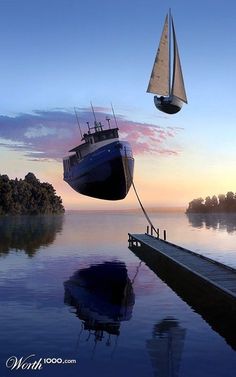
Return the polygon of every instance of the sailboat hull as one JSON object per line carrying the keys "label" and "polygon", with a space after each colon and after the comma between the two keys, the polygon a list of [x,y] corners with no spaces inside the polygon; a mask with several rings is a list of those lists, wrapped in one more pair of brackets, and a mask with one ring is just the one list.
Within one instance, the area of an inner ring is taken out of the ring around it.
{"label": "sailboat hull", "polygon": [[172,96],[173,97],[160,97],[154,96],[154,103],[157,109],[165,113],[170,114],[175,114],[179,112],[181,110],[183,103],[181,100],[176,97]]}
{"label": "sailboat hull", "polygon": [[98,149],[94,152],[88,155],[71,169],[68,175],[64,174],[64,179],[73,189],[81,194],[99,199],[110,200],[120,200],[125,198],[130,188],[132,182],[134,165],[134,161],[129,143],[120,141],[118,142],[114,142]]}

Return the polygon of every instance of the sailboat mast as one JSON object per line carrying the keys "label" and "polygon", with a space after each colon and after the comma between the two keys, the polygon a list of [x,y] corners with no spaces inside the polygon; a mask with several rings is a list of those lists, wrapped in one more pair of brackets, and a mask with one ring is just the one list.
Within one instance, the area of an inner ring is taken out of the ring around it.
{"label": "sailboat mast", "polygon": [[171,86],[172,82],[171,77],[172,77],[171,62],[171,47],[172,49],[171,40],[171,10],[169,7],[168,22],[168,31],[169,47],[169,97],[172,93],[172,89]]}
{"label": "sailboat mast", "polygon": [[171,93],[173,94],[175,82],[176,70],[176,39],[175,34],[174,23],[172,19],[171,22],[172,20],[171,25],[173,36],[173,65],[172,80],[172,84]]}

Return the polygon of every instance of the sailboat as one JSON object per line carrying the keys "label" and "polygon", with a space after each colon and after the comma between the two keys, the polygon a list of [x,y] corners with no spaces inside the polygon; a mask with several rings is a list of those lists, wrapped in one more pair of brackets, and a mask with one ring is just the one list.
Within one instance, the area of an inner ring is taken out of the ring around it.
{"label": "sailboat", "polygon": [[152,338],[146,341],[146,345],[147,349],[153,369],[154,375],[156,377],[178,377],[180,374],[180,369],[182,356],[184,347],[184,343],[186,335],[186,329],[181,327],[178,322],[178,321],[171,317],[167,317],[160,322],[154,326]]}
{"label": "sailboat", "polygon": [[170,10],[166,16],[164,25],[159,45],[155,59],[147,91],[147,92],[160,95],[160,97],[154,95],[154,103],[158,110],[170,114],[175,114],[181,110],[183,103],[187,103],[187,98],[184,83],[178,48],[173,20]]}

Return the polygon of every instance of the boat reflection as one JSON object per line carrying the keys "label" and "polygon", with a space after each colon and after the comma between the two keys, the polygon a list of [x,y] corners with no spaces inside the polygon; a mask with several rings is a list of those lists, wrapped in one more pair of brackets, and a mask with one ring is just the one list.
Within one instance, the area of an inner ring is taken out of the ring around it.
{"label": "boat reflection", "polygon": [[232,233],[236,231],[236,214],[218,213],[211,214],[197,213],[187,213],[188,220],[191,225],[192,226],[196,228],[204,228],[216,230],[225,230],[229,233]]}
{"label": "boat reflection", "polygon": [[38,215],[36,216],[1,216],[0,219],[1,239],[0,246],[0,255],[7,254],[10,250],[23,251],[31,258],[41,246],[47,246],[51,244],[55,241],[56,235],[62,231],[64,215]]}
{"label": "boat reflection", "polygon": [[228,302],[222,299],[220,295],[214,295],[209,289],[209,285],[205,288],[203,284],[200,286],[192,280],[190,285],[185,278],[183,278],[182,274],[177,272],[175,264],[170,264],[167,268],[165,263],[162,263],[157,252],[147,248],[134,246],[129,248],[142,261],[162,280],[184,301],[196,312],[200,314],[205,321],[218,333],[222,336],[231,347],[236,350],[236,333],[235,329],[236,307],[232,305],[232,302]]}
{"label": "boat reflection", "polygon": [[146,341],[146,345],[153,369],[155,377],[178,377],[184,344],[186,330],[184,328],[180,327],[178,321],[173,318],[166,318],[154,326],[152,338]]}
{"label": "boat reflection", "polygon": [[120,322],[130,320],[135,299],[131,281],[128,277],[126,266],[123,262],[115,261],[111,262],[106,262],[95,265],[76,271],[70,279],[64,283],[65,292],[64,301],[67,304],[75,308],[75,314],[82,322],[83,330],[88,330],[89,334],[93,334],[96,341],[101,341],[104,337],[105,332],[109,334],[106,344],[109,344],[111,335],[120,335]]}

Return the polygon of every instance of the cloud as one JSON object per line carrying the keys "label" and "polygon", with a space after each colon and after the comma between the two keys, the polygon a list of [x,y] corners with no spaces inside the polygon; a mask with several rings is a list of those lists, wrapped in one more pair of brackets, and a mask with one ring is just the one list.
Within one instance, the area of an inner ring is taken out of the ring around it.
{"label": "cloud", "polygon": [[29,127],[25,133],[26,138],[31,138],[44,137],[50,135],[55,135],[56,133],[56,128],[50,128],[46,127],[41,124],[39,126],[35,127]]}
{"label": "cloud", "polygon": [[46,127],[41,124],[39,126],[33,127],[29,127],[25,133],[25,137],[30,139],[32,138],[36,138],[45,137],[51,135],[55,135],[57,139],[58,138],[60,139],[64,138],[68,138],[70,137],[70,133],[69,130],[61,128],[62,129],[57,130],[56,128],[52,128]]}
{"label": "cloud", "polygon": [[[80,133],[74,112],[66,109],[58,109],[54,110],[40,111],[39,110],[26,114],[19,114],[13,117],[9,116],[0,116],[0,137],[1,141],[0,145],[15,151],[19,150],[25,154],[29,159],[37,161],[51,159],[60,160],[67,154],[70,149],[80,142]],[[134,155],[147,154],[157,154],[170,156],[178,154],[179,150],[173,145],[173,140],[181,129],[177,127],[168,127],[166,128],[150,124],[135,122],[125,118],[121,115],[116,115],[117,122],[120,130],[120,138],[131,143]],[[80,124],[82,128],[82,132],[86,132],[87,128],[86,123],[88,120],[92,126],[94,120],[90,108],[85,108],[77,110]],[[106,118],[110,119],[112,126],[115,126],[113,118],[106,108],[95,108],[96,119],[107,125]]]}

